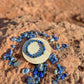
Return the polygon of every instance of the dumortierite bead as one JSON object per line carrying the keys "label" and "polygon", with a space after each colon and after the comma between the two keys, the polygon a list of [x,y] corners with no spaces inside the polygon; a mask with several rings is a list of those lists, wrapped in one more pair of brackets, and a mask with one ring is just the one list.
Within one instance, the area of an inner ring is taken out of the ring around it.
{"label": "dumortierite bead", "polygon": [[40,82],[40,77],[37,77],[37,81]]}
{"label": "dumortierite bead", "polygon": [[42,36],[47,37],[47,33],[46,35],[43,31],[42,33]]}
{"label": "dumortierite bead", "polygon": [[11,48],[9,52],[11,55],[13,52],[13,50]]}
{"label": "dumortierite bead", "polygon": [[14,62],[14,66],[17,67],[20,65],[20,62],[16,61],[18,62]]}
{"label": "dumortierite bead", "polygon": [[26,36],[29,34],[25,33],[22,35],[22,38],[28,37]]}
{"label": "dumortierite bead", "polygon": [[59,70],[55,69],[54,74],[57,75],[58,71]]}
{"label": "dumortierite bead", "polygon": [[39,81],[35,80],[35,84],[38,84],[38,82]]}
{"label": "dumortierite bead", "polygon": [[64,70],[61,70],[57,72],[60,74],[64,73]]}
{"label": "dumortierite bead", "polygon": [[52,38],[55,38],[53,39],[58,40],[59,38],[60,37],[55,37],[55,35],[52,35]]}
{"label": "dumortierite bead", "polygon": [[14,64],[14,63],[10,61],[9,63],[8,61],[8,65],[13,66]]}
{"label": "dumortierite bead", "polygon": [[64,77],[67,77],[68,76],[67,73],[64,73]]}
{"label": "dumortierite bead", "polygon": [[39,73],[40,78],[42,78],[44,76],[42,72]]}
{"label": "dumortierite bead", "polygon": [[35,34],[30,34],[30,38],[32,38],[36,37]]}
{"label": "dumortierite bead", "polygon": [[29,76],[27,79],[27,84],[35,84],[35,82],[34,78]]}
{"label": "dumortierite bead", "polygon": [[58,64],[57,63],[57,67],[60,71],[61,70],[61,66]]}
{"label": "dumortierite bead", "polygon": [[12,37],[12,39],[10,40],[15,41],[16,39],[16,37]]}
{"label": "dumortierite bead", "polygon": [[60,78],[62,79],[60,80],[64,80],[65,78],[63,74]]}
{"label": "dumortierite bead", "polygon": [[53,38],[49,40],[51,41],[49,42],[52,42],[56,40]]}
{"label": "dumortierite bead", "polygon": [[13,49],[14,47],[15,49],[15,45],[11,45]]}
{"label": "dumortierite bead", "polygon": [[63,51],[64,48],[68,49],[68,45],[66,44],[62,44],[61,50],[62,49]]}
{"label": "dumortierite bead", "polygon": [[33,74],[37,75],[38,73],[38,71],[34,71]]}
{"label": "dumortierite bead", "polygon": [[55,50],[59,50],[59,44],[55,44]]}
{"label": "dumortierite bead", "polygon": [[37,75],[33,75],[33,78],[37,78],[39,76]]}
{"label": "dumortierite bead", "polygon": [[15,41],[20,42],[23,40],[20,38],[19,38]]}
{"label": "dumortierite bead", "polygon": [[33,31],[34,34],[38,34],[38,32],[37,31]]}
{"label": "dumortierite bead", "polygon": [[57,82],[56,81],[52,81],[52,84],[57,84]]}
{"label": "dumortierite bead", "polygon": [[31,69],[23,69],[22,72],[24,74],[28,73],[30,70]]}

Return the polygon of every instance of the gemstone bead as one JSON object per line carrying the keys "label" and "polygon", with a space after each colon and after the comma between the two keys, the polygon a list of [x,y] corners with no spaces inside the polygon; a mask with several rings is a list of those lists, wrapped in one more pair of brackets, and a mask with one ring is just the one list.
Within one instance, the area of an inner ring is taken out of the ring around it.
{"label": "gemstone bead", "polygon": [[20,42],[23,40],[20,38],[19,38],[15,41]]}
{"label": "gemstone bead", "polygon": [[35,84],[35,82],[34,78],[29,76],[27,79],[27,84]]}
{"label": "gemstone bead", "polygon": [[14,63],[10,61],[9,63],[8,61],[8,65],[13,66],[14,64]]}
{"label": "gemstone bead", "polygon": [[17,67],[20,65],[20,61],[19,63],[18,61],[14,63],[14,66]]}
{"label": "gemstone bead", "polygon": [[42,72],[41,71],[39,75],[40,77],[41,78],[44,76]]}
{"label": "gemstone bead", "polygon": [[56,81],[52,81],[52,84],[57,84],[57,82]]}
{"label": "gemstone bead", "polygon": [[14,47],[15,49],[15,45],[11,45],[13,49]]}
{"label": "gemstone bead", "polygon": [[60,71],[61,70],[61,66],[58,64],[57,63],[57,67]]}
{"label": "gemstone bead", "polygon": [[34,71],[33,74],[37,75],[38,73],[38,71]]}
{"label": "gemstone bead", "polygon": [[12,37],[12,39],[10,40],[15,41],[16,39],[16,37]]}
{"label": "gemstone bead", "polygon": [[31,69],[23,69],[22,72],[24,74],[28,73],[30,70]]}
{"label": "gemstone bead", "polygon": [[64,73],[64,77],[67,77],[68,76],[67,73]]}
{"label": "gemstone bead", "polygon": [[55,69],[54,74],[57,75],[58,71],[59,70]]}
{"label": "gemstone bead", "polygon": [[59,44],[55,44],[55,50],[59,50]]}

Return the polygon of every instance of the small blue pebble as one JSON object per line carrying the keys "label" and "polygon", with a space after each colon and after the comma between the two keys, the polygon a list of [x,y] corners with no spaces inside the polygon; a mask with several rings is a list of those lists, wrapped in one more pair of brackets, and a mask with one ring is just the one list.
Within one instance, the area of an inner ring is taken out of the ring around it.
{"label": "small blue pebble", "polygon": [[62,80],[66,79],[65,78],[63,74],[60,78]]}
{"label": "small blue pebble", "polygon": [[37,75],[38,73],[38,71],[34,71],[33,74]]}
{"label": "small blue pebble", "polygon": [[44,76],[42,72],[39,73],[40,78],[42,78]]}
{"label": "small blue pebble", "polygon": [[10,61],[9,63],[8,61],[8,65],[13,66],[14,64],[14,63]]}
{"label": "small blue pebble", "polygon": [[27,84],[35,84],[35,82],[34,78],[29,76],[27,79]]}
{"label": "small blue pebble", "polygon": [[58,71],[58,69],[55,69],[54,74],[57,75]]}
{"label": "small blue pebble", "polygon": [[16,37],[12,37],[12,39],[10,40],[15,41],[16,39]]}
{"label": "small blue pebble", "polygon": [[57,82],[56,81],[52,81],[52,84],[57,84]]}
{"label": "small blue pebble", "polygon": [[60,71],[61,70],[61,66],[58,64],[57,63],[57,67]]}
{"label": "small blue pebble", "polygon": [[19,38],[15,41],[20,42],[23,40],[20,38]]}
{"label": "small blue pebble", "polygon": [[64,70],[61,70],[57,72],[60,74],[64,73]]}
{"label": "small blue pebble", "polygon": [[9,52],[11,55],[13,52],[13,50],[11,48]]}
{"label": "small blue pebble", "polygon": [[15,49],[15,45],[11,45],[13,49],[14,47]]}
{"label": "small blue pebble", "polygon": [[64,73],[64,77],[67,77],[68,76],[67,73]]}

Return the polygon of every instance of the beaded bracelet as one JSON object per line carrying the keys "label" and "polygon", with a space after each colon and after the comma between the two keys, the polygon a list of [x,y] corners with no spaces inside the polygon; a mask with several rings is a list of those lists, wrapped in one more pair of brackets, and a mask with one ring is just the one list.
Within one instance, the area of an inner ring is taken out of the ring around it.
{"label": "beaded bracelet", "polygon": [[[41,56],[45,51],[45,47],[43,43],[44,42],[42,42],[39,40],[32,40],[27,44],[26,49],[26,51],[28,55],[29,56],[33,58]],[[41,53],[36,56],[33,55],[28,52],[28,48],[30,43],[34,43],[32,42],[37,42],[41,44],[43,46],[43,50],[42,53]]]}

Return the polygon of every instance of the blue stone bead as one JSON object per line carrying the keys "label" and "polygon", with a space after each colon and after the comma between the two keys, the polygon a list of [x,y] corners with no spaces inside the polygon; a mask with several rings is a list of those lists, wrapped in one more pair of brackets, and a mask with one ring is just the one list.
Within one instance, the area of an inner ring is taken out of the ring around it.
{"label": "blue stone bead", "polygon": [[37,78],[39,76],[37,75],[33,75],[33,78]]}
{"label": "blue stone bead", "polygon": [[25,74],[25,69],[22,69],[22,73]]}
{"label": "blue stone bead", "polygon": [[59,44],[56,44],[55,46],[55,50],[59,50]]}
{"label": "blue stone bead", "polygon": [[60,71],[61,70],[61,66],[58,64],[57,63],[57,67]]}
{"label": "blue stone bead", "polygon": [[29,31],[28,34],[32,34],[32,31]]}
{"label": "blue stone bead", "polygon": [[64,77],[67,77],[68,76],[67,73],[64,73]]}
{"label": "blue stone bead", "polygon": [[47,37],[47,33],[46,35],[43,31],[42,33],[42,36]]}
{"label": "blue stone bead", "polygon": [[12,37],[12,39],[10,40],[15,41],[16,39],[16,37]]}
{"label": "blue stone bead", "polygon": [[28,36],[27,32],[26,34],[25,32],[22,36],[22,38],[24,38]]}
{"label": "blue stone bead", "polygon": [[8,61],[8,65],[9,65],[13,66],[14,64],[14,63],[10,61],[9,63]]}
{"label": "blue stone bead", "polygon": [[62,80],[66,79],[65,78],[63,74],[60,78]]}
{"label": "blue stone bead", "polygon": [[52,38],[55,38],[55,35],[52,35]]}
{"label": "blue stone bead", "polygon": [[27,84],[35,84],[35,82],[34,78],[29,76],[27,79]]}
{"label": "blue stone bead", "polygon": [[38,31],[38,35],[41,35],[40,31],[39,33]]}
{"label": "blue stone bead", "polygon": [[18,67],[20,64],[20,62],[18,61],[16,62],[14,62],[14,67]]}
{"label": "blue stone bead", "polygon": [[32,73],[34,70],[34,68],[32,68],[31,71]]}
{"label": "blue stone bead", "polygon": [[62,70],[65,70],[65,67],[61,67]]}
{"label": "blue stone bead", "polygon": [[8,60],[10,60],[10,57],[5,58]]}
{"label": "blue stone bead", "polygon": [[34,34],[38,34],[38,32],[37,31],[33,31]]}
{"label": "blue stone bead", "polygon": [[15,49],[15,45],[11,45],[13,49],[14,47]]}
{"label": "blue stone bead", "polygon": [[58,40],[59,38],[60,37],[55,37],[55,35],[52,35],[52,37],[54,40]]}
{"label": "blue stone bead", "polygon": [[55,37],[55,40],[58,40],[59,38],[60,37]]}
{"label": "blue stone bead", "polygon": [[56,80],[54,81],[58,82],[60,80],[56,78]]}
{"label": "blue stone bead", "polygon": [[52,84],[57,84],[57,82],[56,81],[52,81]]}
{"label": "blue stone bead", "polygon": [[44,64],[44,66],[48,66],[48,64]]}
{"label": "blue stone bead", "polygon": [[14,62],[16,61],[14,57],[10,57],[10,60]]}
{"label": "blue stone bead", "polygon": [[63,48],[65,47],[61,47],[61,50],[65,49]]}
{"label": "blue stone bead", "polygon": [[40,82],[40,77],[37,77],[37,81]]}
{"label": "blue stone bead", "polygon": [[37,75],[38,73],[38,71],[34,71],[33,74]]}
{"label": "blue stone bead", "polygon": [[49,42],[52,42],[56,40],[53,38],[49,40],[51,41]]}
{"label": "blue stone bead", "polygon": [[40,78],[42,78],[44,76],[42,72],[39,73]]}
{"label": "blue stone bead", "polygon": [[15,41],[20,42],[23,40],[20,38],[19,38]]}
{"label": "blue stone bead", "polygon": [[25,69],[25,71],[23,72],[27,73],[31,70],[29,69]]}
{"label": "blue stone bead", "polygon": [[9,54],[12,54],[13,52],[12,48],[11,50],[10,48]]}
{"label": "blue stone bead", "polygon": [[59,75],[57,75],[57,79],[59,80],[61,76],[61,74]]}
{"label": "blue stone bead", "polygon": [[32,38],[36,37],[35,34],[30,34],[30,38]]}
{"label": "blue stone bead", "polygon": [[39,81],[35,80],[35,84],[38,84],[38,82]]}
{"label": "blue stone bead", "polygon": [[57,62],[54,60],[50,62],[53,64]]}
{"label": "blue stone bead", "polygon": [[58,62],[58,58],[56,57],[53,59],[57,62]]}
{"label": "blue stone bead", "polygon": [[61,70],[57,72],[60,74],[64,73],[64,70]]}
{"label": "blue stone bead", "polygon": [[54,74],[57,75],[58,71],[58,69],[55,69]]}

